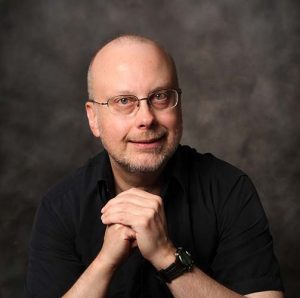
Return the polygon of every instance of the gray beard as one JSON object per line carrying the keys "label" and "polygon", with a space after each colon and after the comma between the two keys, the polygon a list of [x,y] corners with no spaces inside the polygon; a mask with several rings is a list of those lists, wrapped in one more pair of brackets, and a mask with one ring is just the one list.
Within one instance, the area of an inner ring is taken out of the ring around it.
{"label": "gray beard", "polygon": [[152,173],[157,171],[166,165],[167,161],[172,157],[178,146],[178,144],[171,150],[167,152],[164,152],[159,155],[158,154],[157,160],[153,165],[139,164],[133,164],[135,163],[125,158],[117,158],[116,156],[110,155],[113,160],[122,168],[129,173],[142,174]]}
{"label": "gray beard", "polygon": [[142,174],[153,173],[159,170],[166,165],[167,161],[172,157],[176,150],[180,142],[182,133],[182,126],[181,126],[176,130],[176,134],[175,143],[171,146],[173,147],[166,148],[161,153],[159,149],[156,153],[157,155],[157,162],[156,162],[152,165],[140,164],[136,164],[131,160],[127,158],[124,156],[114,156],[116,155],[110,153],[107,146],[106,146],[105,142],[102,141],[102,145],[107,151],[111,159],[113,160],[125,171],[129,173]]}

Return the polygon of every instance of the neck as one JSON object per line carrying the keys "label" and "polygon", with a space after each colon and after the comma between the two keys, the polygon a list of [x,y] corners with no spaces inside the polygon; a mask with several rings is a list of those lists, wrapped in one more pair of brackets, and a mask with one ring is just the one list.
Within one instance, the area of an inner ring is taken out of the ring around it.
{"label": "neck", "polygon": [[134,172],[130,172],[115,162],[111,159],[112,172],[113,172],[116,194],[118,194],[131,188],[138,188],[146,191],[150,193],[158,195],[160,194],[161,186],[162,182],[161,175],[163,168],[158,170],[158,171],[147,173]]}

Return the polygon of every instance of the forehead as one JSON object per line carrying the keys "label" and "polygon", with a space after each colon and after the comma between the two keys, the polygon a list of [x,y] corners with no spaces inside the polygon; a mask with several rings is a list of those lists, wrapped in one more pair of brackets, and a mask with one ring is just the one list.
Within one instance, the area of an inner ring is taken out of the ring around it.
{"label": "forehead", "polygon": [[128,42],[124,43],[120,42],[115,42],[104,47],[96,56],[91,67],[93,89],[97,92],[105,93],[107,89],[113,90],[116,89],[116,91],[121,90],[136,91],[149,88],[166,87],[174,86],[176,80],[171,59],[165,52],[153,43],[143,42]]}

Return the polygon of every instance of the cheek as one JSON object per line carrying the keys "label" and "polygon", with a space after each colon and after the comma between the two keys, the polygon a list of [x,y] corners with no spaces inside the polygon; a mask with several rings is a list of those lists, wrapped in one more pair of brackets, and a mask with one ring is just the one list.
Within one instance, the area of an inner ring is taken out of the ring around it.
{"label": "cheek", "polygon": [[99,123],[100,138],[103,140],[112,142],[115,141],[119,141],[123,139],[127,134],[129,129],[125,122],[120,119],[116,118],[118,117],[113,117],[109,116],[111,117],[101,117]]}
{"label": "cheek", "polygon": [[169,131],[176,131],[181,130],[182,126],[182,120],[181,113],[179,112],[175,113],[172,113],[164,115],[164,117],[160,120],[161,125],[165,126]]}

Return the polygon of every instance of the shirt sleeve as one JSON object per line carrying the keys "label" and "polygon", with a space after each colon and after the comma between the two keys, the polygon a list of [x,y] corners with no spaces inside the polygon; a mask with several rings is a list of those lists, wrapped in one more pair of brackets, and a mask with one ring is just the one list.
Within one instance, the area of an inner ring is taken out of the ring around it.
{"label": "shirt sleeve", "polygon": [[25,285],[25,297],[61,297],[75,282],[83,271],[82,264],[79,257],[76,252],[73,238],[73,234],[66,220],[67,216],[61,211],[64,209],[61,203],[54,205],[51,199],[46,197],[41,202],[36,215],[32,233],[32,236],[29,248],[29,260]]}
{"label": "shirt sleeve", "polygon": [[215,277],[219,282],[231,289],[241,294],[247,294],[261,291],[274,290],[283,291],[283,287],[280,276],[279,266],[273,251],[273,243],[267,219],[259,198],[257,193],[250,179],[245,175],[241,175],[223,200],[217,211],[217,217],[219,233],[219,242],[214,260],[212,266]]}

